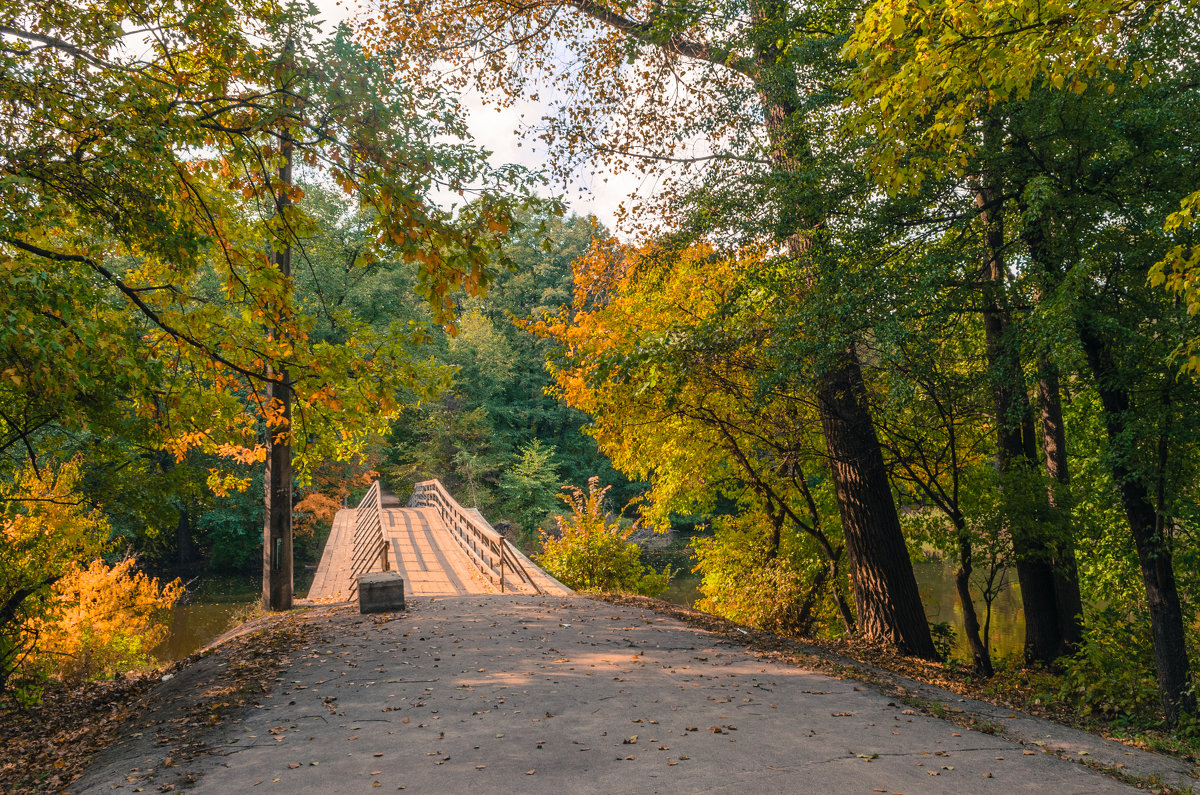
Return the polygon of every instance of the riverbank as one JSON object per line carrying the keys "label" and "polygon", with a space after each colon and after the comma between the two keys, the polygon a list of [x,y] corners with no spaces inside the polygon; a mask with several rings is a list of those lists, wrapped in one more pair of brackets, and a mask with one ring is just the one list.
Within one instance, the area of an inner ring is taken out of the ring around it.
{"label": "riverbank", "polygon": [[[332,782],[423,789],[510,789],[515,775],[535,790],[594,791],[604,780],[620,791],[636,778],[656,791],[695,791],[736,774],[743,790],[770,789],[772,769],[796,772],[819,763],[830,789],[851,780],[897,791],[948,791],[1055,787],[1062,792],[1120,790],[1119,776],[1162,790],[1154,775],[1178,787],[1189,786],[1188,765],[932,687],[891,671],[850,661],[834,652],[755,632],[656,600],[512,597],[419,600],[404,615],[363,617],[347,606],[321,607],[256,620],[211,652],[180,663],[131,702],[116,744],[94,759],[86,777],[67,791],[147,791],[194,785],[215,791],[281,784],[301,791]],[[52,791],[81,769],[67,748],[71,736],[45,737],[65,758],[5,759],[29,771],[26,779],[0,778],[3,791]],[[1060,755],[1107,769],[1108,779],[1058,759]],[[94,749],[104,738],[96,736],[81,745]]]}

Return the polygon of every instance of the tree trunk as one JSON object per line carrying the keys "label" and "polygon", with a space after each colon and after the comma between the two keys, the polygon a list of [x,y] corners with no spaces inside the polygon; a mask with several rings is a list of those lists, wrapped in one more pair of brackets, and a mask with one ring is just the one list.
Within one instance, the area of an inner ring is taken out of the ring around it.
{"label": "tree trunk", "polygon": [[187,506],[181,502],[177,507],[178,519],[175,537],[176,543],[177,563],[181,570],[188,570],[196,561],[196,553],[190,516]]}
{"label": "tree trunk", "polygon": [[[1044,466],[1049,479],[1047,500],[1058,528],[1052,559],[1059,621],[1066,652],[1076,648],[1081,638],[1082,606],[1075,553],[1075,538],[1070,518],[1069,491],[1069,477],[1059,375],[1057,367],[1044,348],[1038,357],[1038,398]],[[1034,272],[1040,277],[1037,300],[1049,292],[1049,282],[1055,265],[1050,252],[1048,227],[1041,218],[1034,218],[1023,225],[1023,238],[1028,248]],[[1028,215],[1030,209],[1024,205],[1021,210]]]}
{"label": "tree trunk", "polygon": [[291,609],[293,593],[292,517],[291,410],[291,392],[285,371],[279,371],[280,381],[272,383],[268,391],[268,400],[279,403],[284,424],[277,428],[267,427],[267,453],[264,496],[263,602],[264,610],[279,611]]}
{"label": "tree trunk", "polygon": [[[987,259],[983,272],[984,324],[986,353],[991,379],[993,408],[996,416],[997,464],[1003,483],[1010,475],[1038,471],[1036,444],[1033,435],[1033,417],[1020,359],[1011,330],[1011,322],[1004,296],[1003,229],[999,211],[991,206],[996,190],[985,187],[976,192],[976,204],[986,228]],[[1012,526],[1012,541],[1025,621],[1025,653],[1027,659],[1047,663],[1066,653],[1067,644],[1059,618],[1060,613],[1051,552],[1035,526],[1039,523],[1032,521]]]}
{"label": "tree trunk", "polygon": [[[850,339],[845,350],[818,380],[817,399],[840,512],[856,606],[858,630],[867,638],[889,642],[907,653],[929,659],[937,659],[883,461],[883,455],[869,411],[860,363]],[[764,111],[764,126],[771,148],[769,156],[774,169],[783,175],[798,175],[813,164],[813,156],[796,115],[800,108],[795,75],[776,66],[781,56],[776,36],[770,34],[758,46],[757,59],[762,69],[755,83]],[[779,224],[788,253],[801,259],[810,245],[803,228],[823,219],[804,218],[799,211]],[[770,21],[771,10],[759,5],[753,11],[756,21]]]}
{"label": "tree trunk", "polygon": [[1062,412],[1060,384],[1057,367],[1043,355],[1038,360],[1038,389],[1043,447],[1046,471],[1051,480],[1048,493],[1050,507],[1060,518],[1061,533],[1054,558],[1054,575],[1060,626],[1068,649],[1076,648],[1081,638],[1082,626],[1081,622],[1082,606],[1075,553],[1075,540],[1068,513],[1069,479],[1065,441],[1065,427]]}
{"label": "tree trunk", "polygon": [[981,639],[980,626],[970,589],[970,578],[973,568],[973,552],[970,540],[960,517],[956,522],[959,539],[959,567],[955,577],[955,585],[963,615],[964,632],[974,659],[976,672],[981,676],[989,678],[995,673],[986,645]]}
{"label": "tree trunk", "polygon": [[859,361],[852,348],[839,364],[824,375],[818,388],[818,404],[833,475],[854,591],[858,628],[866,638],[892,643],[904,652],[927,659],[937,659],[885,469],[882,452],[868,408]]}
{"label": "tree trunk", "polygon": [[[293,501],[291,388],[286,369],[268,368],[267,402],[278,418],[277,424],[267,422],[266,433],[267,460],[264,480],[263,583],[262,603],[265,610],[280,611],[291,609],[293,596],[293,544],[292,505]],[[276,213],[282,214],[291,202],[289,190],[292,184],[292,141],[285,127],[280,136],[282,161],[278,174],[279,193],[276,199]],[[271,259],[287,281],[291,275],[291,247],[289,239],[281,251],[270,251]],[[290,39],[285,47],[281,73],[290,66],[292,44]],[[284,305],[278,311],[285,311]]]}
{"label": "tree trunk", "polygon": [[1189,664],[1185,641],[1183,616],[1174,574],[1172,553],[1147,487],[1125,464],[1119,448],[1128,444],[1126,418],[1131,406],[1130,395],[1122,385],[1111,345],[1086,319],[1081,318],[1077,323],[1083,348],[1100,397],[1107,436],[1110,447],[1108,458],[1111,472],[1118,489],[1136,547],[1150,615],[1157,677],[1165,717],[1168,724],[1175,725],[1181,716],[1196,713],[1196,699],[1190,689]]}

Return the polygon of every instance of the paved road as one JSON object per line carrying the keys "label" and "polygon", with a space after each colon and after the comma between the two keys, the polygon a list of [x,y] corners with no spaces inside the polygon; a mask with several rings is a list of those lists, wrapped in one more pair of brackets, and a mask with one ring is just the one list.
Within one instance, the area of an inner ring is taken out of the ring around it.
{"label": "paved road", "polygon": [[259,707],[217,728],[208,742],[217,752],[178,767],[160,768],[153,782],[126,782],[129,767],[149,768],[153,751],[141,748],[139,758],[110,758],[74,789],[87,792],[147,790],[197,774],[196,791],[220,793],[416,791],[442,793],[531,791],[561,793],[824,792],[1051,792],[1058,794],[1126,791],[1125,785],[1078,765],[1004,739],[916,713],[866,685],[773,662],[653,612],[574,597],[454,597],[412,600],[408,613],[382,617],[359,616],[342,607],[340,635],[299,655]]}

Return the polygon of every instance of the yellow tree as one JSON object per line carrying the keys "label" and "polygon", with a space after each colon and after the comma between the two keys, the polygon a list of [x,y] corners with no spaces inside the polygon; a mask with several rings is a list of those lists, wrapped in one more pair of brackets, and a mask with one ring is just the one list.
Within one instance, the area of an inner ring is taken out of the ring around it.
{"label": "yellow tree", "polygon": [[[819,424],[815,398],[777,378],[778,342],[770,304],[759,300],[747,275],[764,266],[761,253],[727,257],[699,244],[680,252],[655,246],[628,249],[611,240],[599,242],[575,264],[575,297],[571,307],[534,325],[535,330],[556,340],[563,352],[553,369],[561,398],[595,418],[590,432],[621,472],[652,485],[640,510],[651,525],[666,529],[671,513],[708,513],[720,498],[736,499],[766,531],[762,565],[773,569],[803,537],[819,558],[815,576],[790,596],[797,614],[789,630],[811,626],[812,604],[831,597],[848,632],[856,622],[844,595],[845,549],[839,525],[821,491],[831,471],[817,428]],[[726,573],[704,563],[706,594],[720,612],[752,610],[745,600],[730,600],[719,582]],[[749,598],[767,605],[777,594],[761,592]],[[758,573],[742,568],[739,578],[748,583]]]}

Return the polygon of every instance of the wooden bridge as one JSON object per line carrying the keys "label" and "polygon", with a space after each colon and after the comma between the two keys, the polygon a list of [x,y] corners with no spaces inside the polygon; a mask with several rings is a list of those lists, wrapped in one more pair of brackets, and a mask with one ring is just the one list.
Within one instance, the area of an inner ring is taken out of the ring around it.
{"label": "wooden bridge", "polygon": [[324,603],[355,599],[357,575],[370,572],[395,571],[405,580],[405,594],[412,596],[432,596],[511,593],[565,595],[573,592],[546,573],[493,528],[478,510],[463,508],[437,479],[418,483],[406,506],[401,506],[395,497],[382,491],[377,480],[357,508],[341,510],[337,513],[307,600]]}

